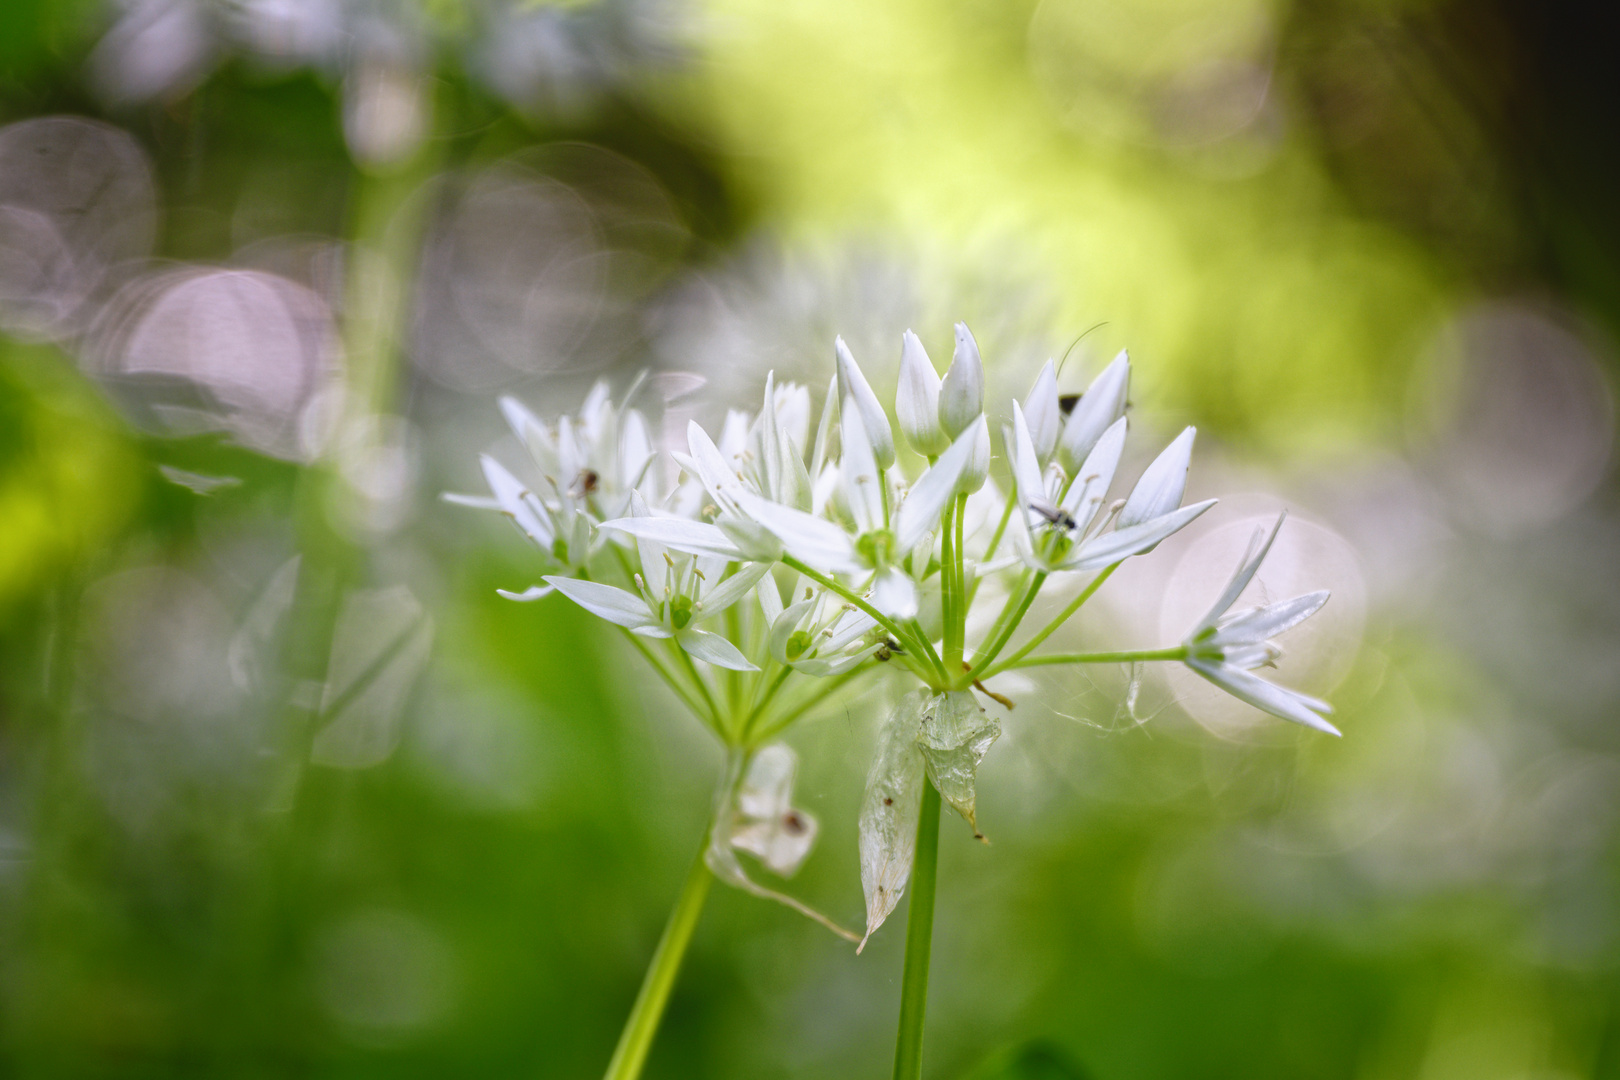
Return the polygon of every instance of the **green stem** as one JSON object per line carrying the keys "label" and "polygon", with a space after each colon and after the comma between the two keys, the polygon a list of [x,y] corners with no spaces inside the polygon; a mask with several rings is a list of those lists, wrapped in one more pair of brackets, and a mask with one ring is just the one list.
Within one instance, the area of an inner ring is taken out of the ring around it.
{"label": "green stem", "polygon": [[696,668],[689,655],[678,643],[671,639],[668,643],[687,674],[698,689],[717,730],[724,730],[724,725],[721,719],[721,715],[707,682]]}
{"label": "green stem", "polygon": [[859,676],[874,670],[872,665],[862,664],[839,675],[824,679],[814,692],[767,725],[759,732],[750,736],[750,745],[757,745],[785,729],[807,712]]}
{"label": "green stem", "polygon": [[[632,1080],[639,1076],[654,1039],[678,971],[714,879],[700,851],[691,868],[655,951],[605,1074],[604,1080]],[[706,850],[709,840],[706,832],[703,845]]]}
{"label": "green stem", "polygon": [[930,781],[925,787],[918,826],[908,914],[899,1021],[893,1080],[920,1080],[922,1065],[922,1046],[930,961],[931,939],[935,901],[938,843],[942,801],[937,790]]}
{"label": "green stem", "polygon": [[956,554],[953,525],[956,503],[954,499],[947,505],[943,516],[941,532],[941,556],[940,575],[943,631],[942,658],[947,672],[960,667],[960,656],[961,646],[958,642],[958,619],[960,603],[957,597],[957,578],[955,566]]}
{"label": "green stem", "polygon": [[987,547],[984,559],[986,563],[990,562],[995,554],[1003,537],[1010,520],[1013,510],[1017,504],[1017,492],[1015,487],[1009,491],[1003,514],[994,533]]}
{"label": "green stem", "polygon": [[719,720],[676,676],[652,650],[644,639],[627,629],[622,628],[625,637],[640,653],[647,662],[698,719],[724,740],[724,734],[719,725]]}
{"label": "green stem", "polygon": [[1184,660],[1188,654],[1186,648],[1179,646],[1160,650],[1089,653],[1052,654],[1028,658],[1011,658],[1006,662],[996,666],[989,674],[993,674],[1010,669],[1049,665],[1125,663]]}
{"label": "green stem", "polygon": [[747,743],[750,732],[787,679],[792,673],[793,669],[789,666],[784,665],[759,698],[754,703],[738,734],[738,741],[743,744]]}
{"label": "green stem", "polygon": [[[971,674],[974,679],[982,680],[989,665],[1006,645],[1028,611],[1048,575],[1044,572],[1036,572],[1029,580],[1014,608],[1011,597],[1003,612],[1004,620],[997,620],[1001,623],[999,631],[993,635],[987,648],[975,657]],[[1010,609],[1011,615],[1006,617]]]}
{"label": "green stem", "polygon": [[999,670],[1003,670],[1016,664],[1043,642],[1076,612],[1093,595],[1118,567],[1121,563],[1116,563],[1105,568],[1087,586],[1063,611],[1029,641],[998,667],[988,669],[977,676],[982,680]]}

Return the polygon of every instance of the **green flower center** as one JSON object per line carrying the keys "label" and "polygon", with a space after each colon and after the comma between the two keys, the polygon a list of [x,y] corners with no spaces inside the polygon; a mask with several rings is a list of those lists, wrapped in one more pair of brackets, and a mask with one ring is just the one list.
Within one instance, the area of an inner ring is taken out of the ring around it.
{"label": "green flower center", "polygon": [[867,564],[875,569],[887,567],[893,561],[894,555],[895,539],[891,531],[881,529],[867,532],[858,537],[855,544],[857,552]]}
{"label": "green flower center", "polygon": [[785,647],[785,654],[790,662],[798,659],[808,651],[812,643],[812,635],[805,630],[797,630],[790,635]]}

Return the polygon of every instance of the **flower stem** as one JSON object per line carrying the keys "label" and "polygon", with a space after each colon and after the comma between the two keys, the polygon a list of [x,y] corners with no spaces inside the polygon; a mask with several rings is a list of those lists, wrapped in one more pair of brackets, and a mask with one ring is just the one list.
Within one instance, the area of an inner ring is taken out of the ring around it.
{"label": "flower stem", "polygon": [[923,795],[911,879],[901,1000],[893,1080],[917,1080],[921,1077],[923,1035],[930,960],[932,927],[935,903],[938,842],[941,813],[941,797],[932,782],[927,782]]}
{"label": "flower stem", "polygon": [[[677,974],[714,878],[700,851],[691,868],[655,951],[605,1074],[604,1080],[633,1080],[639,1076],[655,1036]],[[705,833],[704,848],[709,843]]]}
{"label": "flower stem", "polygon": [[953,519],[956,507],[954,498],[947,506],[943,515],[941,533],[941,557],[940,574],[943,636],[941,653],[946,672],[960,666],[961,647],[958,636],[959,604],[956,595],[957,576],[955,570],[955,555]]}
{"label": "flower stem", "polygon": [[1159,650],[1056,654],[1050,654],[1022,659],[1012,659],[995,666],[989,674],[993,674],[1013,668],[1023,668],[1046,665],[1128,663],[1184,660],[1187,655],[1187,649],[1181,646]]}
{"label": "flower stem", "polygon": [[975,656],[972,669],[972,678],[981,680],[985,678],[988,666],[1006,645],[1028,611],[1048,575],[1043,572],[1036,572],[1028,580],[1021,595],[1009,598],[987,647]]}
{"label": "flower stem", "polygon": [[1093,595],[1118,567],[1121,563],[1115,563],[1102,570],[1060,614],[1004,662],[999,665],[987,669],[976,676],[982,680],[999,670],[1003,670],[1016,664],[1042,643],[1065,622]]}

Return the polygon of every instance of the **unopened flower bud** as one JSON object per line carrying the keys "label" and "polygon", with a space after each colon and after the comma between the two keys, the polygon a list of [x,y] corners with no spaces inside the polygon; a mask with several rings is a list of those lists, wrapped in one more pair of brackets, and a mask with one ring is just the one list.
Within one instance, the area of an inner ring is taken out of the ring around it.
{"label": "unopened flower bud", "polygon": [[939,412],[940,424],[947,436],[953,439],[964,431],[982,414],[984,378],[983,366],[979,351],[973,336],[965,323],[958,322],[955,327],[956,343],[952,363],[943,380],[940,393]]}
{"label": "unopened flower bud", "polygon": [[907,330],[904,334],[896,400],[896,413],[901,431],[912,448],[925,456],[934,457],[943,452],[951,443],[939,425],[940,380],[922,344],[913,332]]}

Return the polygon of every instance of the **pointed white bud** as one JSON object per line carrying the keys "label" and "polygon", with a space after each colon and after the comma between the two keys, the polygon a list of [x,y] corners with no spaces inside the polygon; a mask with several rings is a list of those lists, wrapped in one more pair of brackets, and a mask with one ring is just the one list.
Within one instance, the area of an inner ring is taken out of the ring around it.
{"label": "pointed white bud", "polygon": [[1125,529],[1172,512],[1179,508],[1185,491],[1186,480],[1196,429],[1189,426],[1148,466],[1132,491],[1117,520],[1117,528]]}
{"label": "pointed white bud", "polygon": [[1078,471],[1091,449],[1109,426],[1123,414],[1129,388],[1129,362],[1127,353],[1123,350],[1094,380],[1076,405],[1065,426],[1059,446],[1061,465],[1072,476]]}
{"label": "pointed white bud", "polygon": [[941,384],[939,411],[940,423],[946,434],[953,439],[964,431],[982,414],[984,378],[983,365],[976,342],[965,323],[959,322],[955,325],[956,343],[952,363]]}
{"label": "pointed white bud", "polygon": [[1043,468],[1051,459],[1062,427],[1059,395],[1054,363],[1049,359],[1041,370],[1022,406],[1035,452]]}
{"label": "pointed white bud", "polygon": [[987,422],[982,414],[969,432],[963,434],[962,438],[971,438],[972,449],[957,484],[957,494],[971,495],[984,486],[989,474],[991,455],[991,445]]}
{"label": "pointed white bud", "polygon": [[921,342],[911,330],[904,333],[896,402],[896,413],[901,431],[912,448],[922,455],[933,457],[943,452],[951,444],[939,425],[940,380]]}
{"label": "pointed white bud", "polygon": [[846,406],[852,400],[859,412],[879,468],[885,471],[895,463],[895,452],[892,431],[884,410],[848,349],[842,338],[835,339],[838,379]]}

